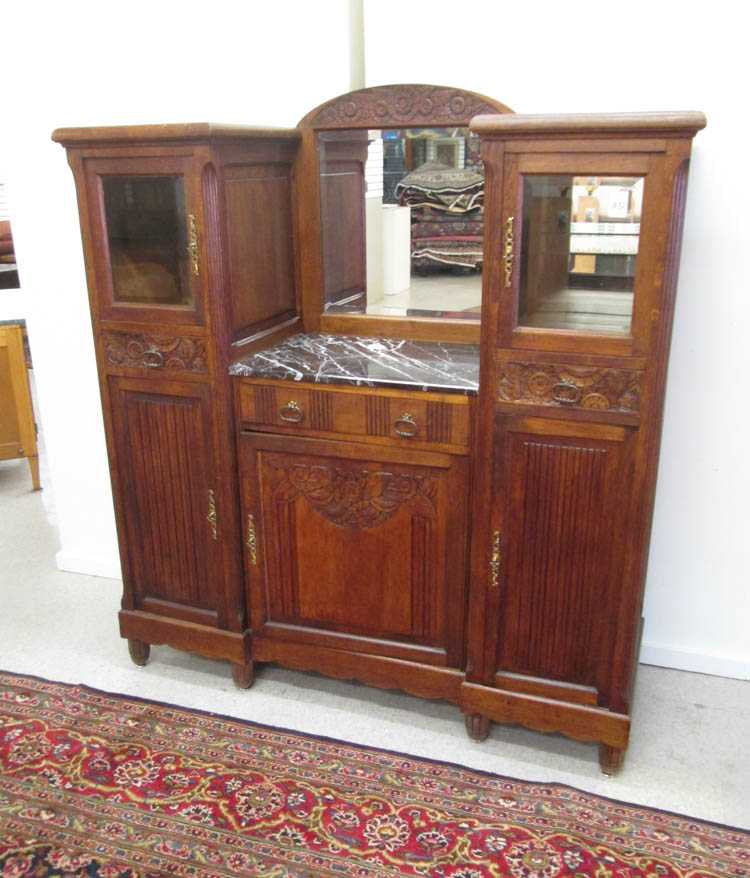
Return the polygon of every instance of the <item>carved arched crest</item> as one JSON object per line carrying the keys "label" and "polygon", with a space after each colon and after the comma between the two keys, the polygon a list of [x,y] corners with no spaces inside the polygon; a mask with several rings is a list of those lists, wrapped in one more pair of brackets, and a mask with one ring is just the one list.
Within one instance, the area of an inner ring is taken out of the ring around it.
{"label": "carved arched crest", "polygon": [[483,95],[457,88],[422,84],[399,84],[378,86],[348,93],[337,97],[315,108],[300,121],[299,127],[327,129],[350,128],[363,128],[459,126],[467,126],[471,118],[480,114],[513,113],[511,109],[501,103]]}

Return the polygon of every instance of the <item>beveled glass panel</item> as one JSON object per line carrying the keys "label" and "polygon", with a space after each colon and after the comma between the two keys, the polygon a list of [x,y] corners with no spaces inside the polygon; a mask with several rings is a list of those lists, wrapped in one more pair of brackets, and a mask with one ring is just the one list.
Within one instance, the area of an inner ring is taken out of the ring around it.
{"label": "beveled glass panel", "polygon": [[189,306],[193,300],[189,274],[184,184],[181,176],[103,176],[102,183],[114,302],[140,305]]}
{"label": "beveled glass panel", "polygon": [[325,131],[318,133],[325,313],[440,318],[478,322],[480,314],[483,249],[484,171],[479,152],[479,139],[464,128],[413,128],[409,129]]}
{"label": "beveled glass panel", "polygon": [[587,331],[608,334],[629,335],[633,309],[633,291],[639,240],[644,177],[549,175],[524,175],[523,180],[523,212],[521,228],[520,260],[518,326]]}

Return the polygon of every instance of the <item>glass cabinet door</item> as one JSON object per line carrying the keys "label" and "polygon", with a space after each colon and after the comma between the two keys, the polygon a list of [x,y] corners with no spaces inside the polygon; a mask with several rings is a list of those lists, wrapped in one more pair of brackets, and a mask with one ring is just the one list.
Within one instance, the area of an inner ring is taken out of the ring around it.
{"label": "glass cabinet door", "polygon": [[102,188],[114,303],[182,306],[192,305],[193,299],[189,276],[188,224],[185,206],[185,193],[183,179],[177,176],[102,176]]}
{"label": "glass cabinet door", "polygon": [[184,323],[199,322],[201,261],[200,256],[198,195],[191,191],[192,181],[187,160],[178,158],[170,160],[145,158],[141,159],[104,159],[94,162],[89,181],[95,188],[100,214],[95,233],[97,244],[96,261],[102,316],[120,319]]}
{"label": "glass cabinet door", "polygon": [[634,316],[637,310],[642,218],[648,168],[643,159],[626,156],[621,170],[611,155],[599,164],[591,158],[571,158],[568,169],[564,158],[520,157],[511,157],[506,166],[501,284],[506,301],[500,329],[512,346],[549,346],[550,333],[563,348],[586,350],[601,348],[596,339],[610,339],[613,346],[621,345],[623,354],[634,333]]}

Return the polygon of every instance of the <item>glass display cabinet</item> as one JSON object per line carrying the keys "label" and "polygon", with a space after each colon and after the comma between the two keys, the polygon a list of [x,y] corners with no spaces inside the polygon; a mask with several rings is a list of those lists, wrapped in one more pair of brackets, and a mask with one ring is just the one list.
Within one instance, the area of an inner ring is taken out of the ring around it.
{"label": "glass display cabinet", "polygon": [[455,703],[472,738],[483,739],[494,721],[556,732],[598,745],[602,770],[616,772],[627,748],[691,140],[706,123],[701,113],[523,116],[491,98],[444,86],[398,85],[353,91],[318,106],[289,131],[193,126],[63,130],[54,137],[65,145],[76,177],[124,575],[120,628],[139,664],[158,642],[231,661],[238,686],[250,686],[255,662],[273,662]]}

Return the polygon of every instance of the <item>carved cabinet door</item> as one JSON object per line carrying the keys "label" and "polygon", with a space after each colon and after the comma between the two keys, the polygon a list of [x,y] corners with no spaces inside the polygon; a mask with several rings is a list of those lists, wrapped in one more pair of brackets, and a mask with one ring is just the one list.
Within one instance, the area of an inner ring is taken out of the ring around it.
{"label": "carved cabinet door", "polygon": [[124,607],[215,626],[220,622],[223,610],[223,580],[219,547],[222,534],[216,492],[211,417],[210,387],[203,383],[109,377],[109,390],[114,450],[113,483],[118,518],[125,585]]}
{"label": "carved cabinet door", "polygon": [[240,440],[246,574],[253,638],[271,637],[458,668],[462,662],[465,594],[466,463],[464,458],[436,453],[406,451],[347,443],[245,433]]}

